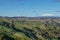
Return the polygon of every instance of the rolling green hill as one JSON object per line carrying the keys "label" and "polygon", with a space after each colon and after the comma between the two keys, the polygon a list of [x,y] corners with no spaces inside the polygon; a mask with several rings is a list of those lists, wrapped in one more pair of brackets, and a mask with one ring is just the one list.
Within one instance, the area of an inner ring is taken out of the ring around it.
{"label": "rolling green hill", "polygon": [[0,40],[60,40],[60,18],[46,18],[48,19],[44,18],[40,18],[42,19],[38,18],[37,19],[35,18],[15,18],[7,17],[3,18],[5,17],[0,17]]}

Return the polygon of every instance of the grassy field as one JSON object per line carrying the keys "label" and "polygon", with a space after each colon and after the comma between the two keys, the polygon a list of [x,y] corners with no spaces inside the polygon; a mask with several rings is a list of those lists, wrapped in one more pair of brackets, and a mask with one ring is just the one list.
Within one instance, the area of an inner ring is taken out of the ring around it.
{"label": "grassy field", "polygon": [[[28,21],[25,19],[25,20],[20,20],[15,18],[13,19],[13,18],[0,18],[0,40],[60,40],[60,23],[59,22],[60,22],[60,19],[53,19],[53,21],[51,19],[48,19],[47,21],[46,19],[43,19],[42,20],[40,19],[40,21],[36,21],[36,20],[35,21],[34,20],[33,21],[31,20]],[[57,21],[54,21],[54,20],[57,20]],[[46,21],[45,21],[46,20]],[[59,20],[59,21],[58,21]]]}

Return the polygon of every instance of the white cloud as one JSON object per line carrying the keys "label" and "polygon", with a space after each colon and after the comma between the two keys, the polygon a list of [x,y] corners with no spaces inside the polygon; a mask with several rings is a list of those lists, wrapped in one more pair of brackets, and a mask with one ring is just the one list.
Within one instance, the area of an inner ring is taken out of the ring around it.
{"label": "white cloud", "polygon": [[53,14],[43,14],[40,16],[56,16]]}

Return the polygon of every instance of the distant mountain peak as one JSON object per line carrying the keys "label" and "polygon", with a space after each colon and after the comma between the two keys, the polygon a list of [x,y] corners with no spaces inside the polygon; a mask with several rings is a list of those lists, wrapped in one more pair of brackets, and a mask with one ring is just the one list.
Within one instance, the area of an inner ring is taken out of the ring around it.
{"label": "distant mountain peak", "polygon": [[48,17],[52,17],[53,16],[54,17],[56,15],[52,14],[43,14],[40,16]]}

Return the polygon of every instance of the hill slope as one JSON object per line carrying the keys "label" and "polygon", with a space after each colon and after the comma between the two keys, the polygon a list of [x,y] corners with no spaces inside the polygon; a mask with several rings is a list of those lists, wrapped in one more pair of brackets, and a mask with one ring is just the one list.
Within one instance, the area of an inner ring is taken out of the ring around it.
{"label": "hill slope", "polygon": [[[23,18],[21,19],[21,18],[10,18],[10,17],[7,18],[7,17],[4,18],[4,17],[2,17],[0,18],[0,40],[60,40],[60,32],[59,31],[60,31],[60,18],[38,18],[36,19],[36,18],[27,18],[27,19],[26,18]],[[39,19],[37,20],[37,19]],[[24,20],[23,20],[24,19]]]}

